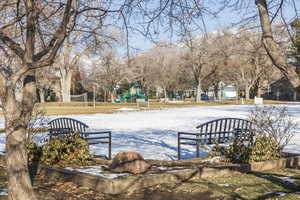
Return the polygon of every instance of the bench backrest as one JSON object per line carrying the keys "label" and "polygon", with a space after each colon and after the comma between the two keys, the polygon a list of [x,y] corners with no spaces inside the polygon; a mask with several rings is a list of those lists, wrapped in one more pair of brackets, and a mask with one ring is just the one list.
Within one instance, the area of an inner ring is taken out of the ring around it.
{"label": "bench backrest", "polygon": [[52,131],[50,130],[64,130],[68,129],[71,132],[77,132],[84,133],[88,127],[89,126],[84,123],[79,121],[71,118],[58,118],[49,122],[50,132]]}
{"label": "bench backrest", "polygon": [[251,140],[252,128],[252,123],[249,121],[244,119],[234,118],[220,118],[222,119],[213,120],[200,125],[196,127],[200,131],[200,135],[203,135],[202,139],[204,139],[205,143],[210,144],[214,143],[215,142],[226,142],[226,140],[231,140],[229,139],[236,138],[234,139],[240,138],[246,140]]}

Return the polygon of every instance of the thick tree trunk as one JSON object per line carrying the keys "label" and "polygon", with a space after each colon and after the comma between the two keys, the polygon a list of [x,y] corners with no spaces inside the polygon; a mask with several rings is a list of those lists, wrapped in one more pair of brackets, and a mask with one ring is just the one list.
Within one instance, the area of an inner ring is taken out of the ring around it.
{"label": "thick tree trunk", "polygon": [[217,83],[218,84],[214,84],[214,93],[215,99],[217,99],[218,101],[219,97],[219,93],[218,95],[219,88],[219,84]]}
{"label": "thick tree trunk", "polygon": [[164,103],[167,103],[167,97],[168,99],[167,95],[167,91],[166,88],[163,88],[164,96]]}
{"label": "thick tree trunk", "polygon": [[249,100],[250,98],[250,88],[247,83],[245,86],[245,96],[246,100]]}
{"label": "thick tree trunk", "polygon": [[111,95],[110,99],[111,97],[111,103],[115,103],[114,100],[114,96],[113,92],[110,92],[110,97]]}
{"label": "thick tree trunk", "polygon": [[39,91],[40,103],[44,103],[45,101],[45,93],[44,89],[39,89]]}
{"label": "thick tree trunk", "polygon": [[29,174],[28,165],[26,145],[26,132],[31,116],[35,100],[36,100],[36,94],[35,79],[33,75],[25,77],[24,82],[22,100],[21,102],[17,101],[16,99],[14,86],[13,85],[7,88],[5,97],[2,98],[3,102],[3,108],[5,120],[6,144],[6,158],[8,178],[8,188],[9,200],[34,200],[36,199]]}
{"label": "thick tree trunk", "polygon": [[263,31],[263,36],[262,41],[265,49],[272,61],[272,62],[287,78],[293,86],[295,88],[299,91],[300,85],[300,76],[297,74],[296,69],[293,65],[289,64],[288,65],[287,59],[276,42],[275,41],[273,37],[271,25],[269,17],[269,14],[267,5],[266,0],[255,0],[259,12],[262,31]]}
{"label": "thick tree trunk", "polygon": [[67,71],[64,75],[64,76],[61,77],[61,85],[62,101],[65,102],[71,102],[71,83],[72,73],[71,71]]}
{"label": "thick tree trunk", "polygon": [[258,86],[257,91],[257,95],[255,95],[259,98],[260,98],[262,94],[262,90],[261,90],[260,86]]}
{"label": "thick tree trunk", "polygon": [[199,79],[197,87],[196,102],[201,102],[201,94],[202,90],[201,85],[201,80]]}
{"label": "thick tree trunk", "polygon": [[261,97],[262,93],[262,81],[260,77],[257,82],[257,91],[256,95],[259,99]]}

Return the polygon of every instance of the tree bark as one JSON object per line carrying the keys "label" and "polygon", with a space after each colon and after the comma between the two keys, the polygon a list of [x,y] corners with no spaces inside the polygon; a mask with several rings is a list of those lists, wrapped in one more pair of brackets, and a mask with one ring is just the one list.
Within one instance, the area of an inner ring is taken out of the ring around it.
{"label": "tree bark", "polygon": [[110,96],[111,100],[111,103],[115,103],[114,100],[114,94],[111,90],[110,94],[111,98]]}
{"label": "tree bark", "polygon": [[201,94],[202,90],[201,85],[201,81],[199,78],[198,82],[197,87],[196,102],[201,102]]}
{"label": "tree bark", "polygon": [[261,97],[262,93],[262,81],[260,77],[257,82],[257,91],[256,95],[259,99]]}
{"label": "tree bark", "polygon": [[214,91],[215,99],[218,100],[219,98],[219,93],[218,95],[219,87],[219,83],[215,83],[217,84],[214,84]]}
{"label": "tree bark", "polygon": [[45,101],[45,92],[43,88],[40,88],[39,91],[40,103],[44,103]]}
{"label": "tree bark", "polygon": [[64,75],[61,78],[61,85],[62,101],[65,102],[71,102],[71,84],[72,72],[70,71],[66,71]]}
{"label": "tree bark", "polygon": [[247,84],[245,84],[245,96],[246,100],[249,100],[250,98],[250,86]]}
{"label": "tree bark", "polygon": [[163,88],[164,96],[164,103],[167,103],[167,91],[165,87]]}
{"label": "tree bark", "polygon": [[262,41],[265,49],[273,63],[283,74],[290,82],[293,86],[295,88],[299,91],[300,85],[300,76],[297,74],[295,66],[292,65],[287,62],[287,59],[274,39],[273,36],[270,19],[269,18],[269,14],[267,5],[266,0],[255,0],[259,13],[260,17],[260,21],[263,34],[263,36]]}
{"label": "tree bark", "polygon": [[5,97],[2,98],[3,104],[3,109],[5,120],[6,144],[6,159],[8,178],[8,194],[9,200],[34,200],[36,199],[29,174],[28,165],[27,153],[26,146],[26,133],[36,98],[36,94],[35,79],[33,75],[28,75],[24,80],[24,85],[22,89],[23,96],[22,97],[22,101],[20,102],[16,100],[15,91],[15,85],[12,85],[7,88]]}

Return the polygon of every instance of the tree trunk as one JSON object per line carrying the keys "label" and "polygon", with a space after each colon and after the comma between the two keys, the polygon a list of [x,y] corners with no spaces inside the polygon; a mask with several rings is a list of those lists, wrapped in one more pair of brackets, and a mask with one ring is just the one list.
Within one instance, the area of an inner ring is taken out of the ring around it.
{"label": "tree trunk", "polygon": [[219,85],[218,87],[219,83],[216,84],[214,84],[214,91],[215,99],[217,99],[218,101],[219,97],[218,93],[219,89]]}
{"label": "tree trunk", "polygon": [[259,98],[260,98],[262,94],[262,90],[261,90],[260,86],[258,86],[257,91],[257,95],[255,95]]}
{"label": "tree trunk", "polygon": [[261,97],[262,93],[262,81],[260,77],[257,82],[257,93],[256,95],[259,99]]}
{"label": "tree trunk", "polygon": [[39,91],[40,103],[44,103],[45,101],[45,92],[43,88],[39,89]]}
{"label": "tree trunk", "polygon": [[110,99],[111,97],[111,103],[115,103],[114,100],[114,96],[113,92],[110,92],[110,97],[111,95]]}
{"label": "tree trunk", "polygon": [[70,71],[66,71],[66,72],[61,78],[61,85],[62,101],[65,102],[71,102],[71,84],[72,72]]}
{"label": "tree trunk", "polygon": [[247,83],[245,86],[245,96],[246,100],[249,100],[250,98],[250,88]]}
{"label": "tree trunk", "polygon": [[163,88],[164,96],[164,103],[167,103],[167,91],[165,87]]}
{"label": "tree trunk", "polygon": [[9,86],[6,91],[6,94],[4,98],[2,98],[3,102],[3,109],[5,120],[6,144],[6,159],[8,178],[8,190],[9,200],[34,200],[36,199],[29,174],[28,165],[26,145],[26,132],[31,116],[36,96],[35,78],[32,74],[31,76],[27,76],[24,80],[24,85],[22,91],[23,92],[22,101],[20,102],[16,100],[15,91],[15,86]]}
{"label": "tree trunk", "polygon": [[290,82],[293,86],[295,88],[299,91],[300,85],[300,78],[298,74],[296,73],[296,69],[293,65],[289,64],[288,65],[287,59],[276,42],[274,40],[270,21],[269,16],[268,8],[267,5],[266,0],[255,0],[259,13],[260,17],[260,21],[263,34],[263,36],[262,41],[265,49],[271,59],[273,64],[277,67]]}
{"label": "tree trunk", "polygon": [[201,94],[202,90],[201,85],[201,81],[199,78],[197,88],[196,98],[196,102],[201,102]]}

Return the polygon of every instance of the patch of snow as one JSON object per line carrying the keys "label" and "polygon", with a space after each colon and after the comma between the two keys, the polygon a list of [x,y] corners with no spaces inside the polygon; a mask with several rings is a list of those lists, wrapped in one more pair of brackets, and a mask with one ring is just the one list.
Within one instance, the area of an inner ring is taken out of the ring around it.
{"label": "patch of snow", "polygon": [[267,178],[271,177],[271,175],[260,175],[262,176],[260,177]]}
{"label": "patch of snow", "polygon": [[296,179],[294,179],[290,177],[280,177],[276,176],[276,178],[278,178],[286,182],[293,183],[295,183]]}
{"label": "patch of snow", "polygon": [[168,167],[170,166],[152,166],[152,167],[162,170],[172,171],[173,169],[173,171],[176,170],[186,169],[186,167],[180,166]]}
{"label": "patch of snow", "polygon": [[218,184],[219,186],[224,187],[229,187],[231,185],[227,184]]}
{"label": "patch of snow", "polygon": [[8,194],[8,189],[0,189],[0,196],[7,196]]}
{"label": "patch of snow", "polygon": [[79,168],[72,168],[68,167],[64,168],[64,169],[75,172],[74,171],[78,172],[85,173],[89,174],[103,177],[108,179],[112,179],[124,176],[127,176],[131,174],[127,173],[109,173],[103,172],[103,167],[106,167],[101,165],[99,166],[83,166]]}
{"label": "patch of snow", "polygon": [[140,109],[130,108],[123,107],[123,108],[116,109],[116,110],[121,111],[137,111]]}
{"label": "patch of snow", "polygon": [[217,157],[208,158],[210,159],[205,159],[204,161],[212,163],[218,162],[226,157],[224,156],[215,156]]}
{"label": "patch of snow", "polygon": [[287,193],[279,192],[274,193],[279,196],[285,196],[286,194]]}
{"label": "patch of snow", "polygon": [[[197,132],[196,126],[208,121],[219,118],[228,117],[247,118],[249,111],[255,107],[251,105],[232,105],[228,106],[199,106],[179,108],[169,108],[158,110],[151,110],[144,112],[121,112],[110,114],[71,115],[67,116],[83,122],[89,125],[91,131],[112,130],[112,157],[119,152],[127,152],[132,151],[141,153],[145,159],[170,160],[177,160],[177,132],[181,131],[186,132]],[[286,146],[285,151],[293,153],[300,153],[300,127],[296,128],[295,135],[290,144]],[[300,124],[300,106],[295,103],[286,105],[294,120]],[[194,158],[196,153],[195,146],[183,146],[181,154],[183,159]],[[91,152],[97,154],[107,154],[107,145],[103,144],[97,144],[90,147]],[[4,151],[5,147],[5,134],[0,134],[0,151]],[[203,157],[207,155],[207,150],[200,148],[200,156]],[[4,119],[0,117],[0,128],[4,128]],[[56,118],[61,116],[51,116],[49,120]],[[46,136],[42,134],[38,137]]]}

